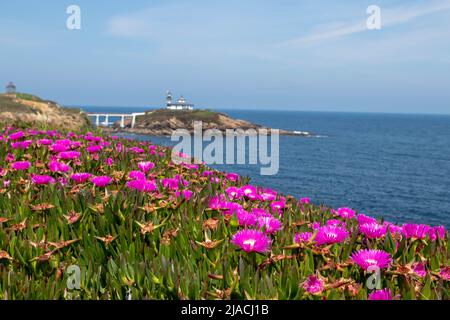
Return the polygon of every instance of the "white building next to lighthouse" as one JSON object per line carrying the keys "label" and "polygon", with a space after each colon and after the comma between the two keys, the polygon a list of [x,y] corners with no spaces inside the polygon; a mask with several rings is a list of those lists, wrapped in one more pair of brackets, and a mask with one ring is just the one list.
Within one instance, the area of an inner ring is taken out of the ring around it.
{"label": "white building next to lighthouse", "polygon": [[166,98],[167,103],[167,107],[165,108],[172,110],[192,110],[194,109],[194,105],[187,102],[185,98],[184,98],[182,94],[179,99],[175,102],[172,99],[172,93],[169,91],[167,91]]}

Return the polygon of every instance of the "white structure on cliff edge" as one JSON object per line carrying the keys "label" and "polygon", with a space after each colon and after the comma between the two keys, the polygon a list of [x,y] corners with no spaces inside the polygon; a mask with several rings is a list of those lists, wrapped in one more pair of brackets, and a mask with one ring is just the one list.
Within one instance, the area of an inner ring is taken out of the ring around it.
{"label": "white structure on cliff edge", "polygon": [[184,98],[182,94],[178,100],[179,101],[173,102],[172,97],[172,93],[169,91],[167,91],[166,97],[167,105],[167,109],[174,110],[193,110],[194,106],[194,105],[187,102],[185,98]]}

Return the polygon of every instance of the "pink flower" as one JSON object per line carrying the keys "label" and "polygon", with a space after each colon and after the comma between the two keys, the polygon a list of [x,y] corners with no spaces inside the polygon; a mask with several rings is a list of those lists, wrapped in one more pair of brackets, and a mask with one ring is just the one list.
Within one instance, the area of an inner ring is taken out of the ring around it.
{"label": "pink flower", "polygon": [[143,172],[139,171],[130,171],[128,177],[131,179],[135,179],[139,180],[146,179],[146,175]]}
{"label": "pink flower", "polygon": [[14,133],[10,135],[9,134],[9,139],[12,140],[18,140],[24,137],[25,135],[23,131],[19,131]]}
{"label": "pink flower", "polygon": [[300,198],[300,203],[305,204],[310,204],[310,198],[304,197],[306,198]]}
{"label": "pink flower", "polygon": [[320,294],[324,289],[324,284],[322,280],[317,277],[311,274],[303,284],[303,288],[309,293],[312,294]]}
{"label": "pink flower", "polygon": [[55,172],[62,172],[64,173],[70,170],[70,168],[67,164],[61,163],[57,161],[51,161],[48,165],[50,171]]}
{"label": "pink flower", "polygon": [[427,225],[419,224],[405,224],[402,226],[403,234],[406,238],[425,239],[428,234],[431,228]]}
{"label": "pink flower", "polygon": [[230,187],[228,187],[225,191],[230,199],[238,199],[242,197],[242,193],[240,189],[236,187],[232,186]]}
{"label": "pink flower", "polygon": [[392,293],[390,289],[386,288],[385,289],[377,290],[376,290],[370,294],[369,293],[368,300],[393,300]]}
{"label": "pink flower", "polygon": [[368,238],[371,239],[375,239],[384,238],[387,232],[387,226],[385,225],[381,225],[377,223],[369,222],[370,223],[365,223],[360,225],[358,230]]}
{"label": "pink flower", "polygon": [[356,218],[357,219],[359,224],[372,223],[377,223],[377,220],[375,218],[368,216],[367,216],[363,214],[358,214]]}
{"label": "pink flower", "polygon": [[307,242],[312,238],[313,234],[312,232],[300,232],[302,233],[297,233],[294,238],[294,242],[296,243]]}
{"label": "pink flower", "polygon": [[428,234],[431,240],[434,241],[438,239],[445,239],[446,231],[444,226],[436,226],[438,227],[433,227],[429,230]]}
{"label": "pink flower", "polygon": [[69,160],[80,158],[81,154],[80,152],[76,151],[62,151],[64,152],[60,152],[58,156],[60,159]]}
{"label": "pink flower", "polygon": [[382,250],[366,249],[362,249],[352,254],[351,259],[363,269],[367,270],[372,267],[377,267],[381,269],[389,267],[391,260],[391,255],[388,253]]}
{"label": "pink flower", "polygon": [[255,214],[249,213],[246,211],[242,209],[241,210],[237,210],[236,215],[238,222],[240,226],[253,226],[255,225],[257,221],[257,217]]}
{"label": "pink flower", "polygon": [[272,234],[282,229],[282,225],[281,221],[275,218],[272,215],[269,214],[265,215],[260,215],[257,219],[258,227],[259,229],[263,229],[264,232],[268,234]]}
{"label": "pink flower", "polygon": [[247,230],[242,230],[236,233],[232,238],[231,242],[235,245],[239,247],[246,252],[252,252],[265,253],[270,251],[271,241],[263,232],[256,230],[245,229]]}
{"label": "pink flower", "polygon": [[55,179],[50,176],[46,175],[33,175],[31,179],[33,184],[40,185],[46,185],[51,183],[55,183]]}
{"label": "pink flower", "polygon": [[427,272],[425,266],[426,265],[422,262],[418,262],[414,264],[413,263],[412,269],[413,267],[413,272],[417,275],[423,278],[424,277],[426,276]]}
{"label": "pink flower", "polygon": [[346,219],[350,219],[354,217],[356,215],[355,211],[350,208],[345,207],[343,208],[338,208],[337,211],[337,215],[341,217]]}
{"label": "pink flower", "polygon": [[82,183],[88,180],[91,176],[91,174],[89,173],[75,173],[73,174],[69,177],[77,183]]}
{"label": "pink flower", "polygon": [[257,190],[254,186],[248,185],[247,185],[240,188],[241,193],[246,197],[252,200],[254,200],[258,199],[258,195]]}
{"label": "pink flower", "polygon": [[230,181],[238,181],[239,179],[239,175],[235,173],[230,173],[226,174],[226,179]]}
{"label": "pink flower", "polygon": [[272,212],[276,213],[280,215],[283,213],[283,209],[285,208],[285,202],[281,201],[275,201],[271,202],[270,206],[272,210]]}
{"label": "pink flower", "polygon": [[108,166],[112,166],[114,162],[113,159],[114,158],[109,157],[105,160],[105,164]]}
{"label": "pink flower", "polygon": [[28,170],[30,168],[31,164],[29,161],[18,161],[11,164],[12,169],[17,170]]}
{"label": "pink flower", "polygon": [[111,177],[107,176],[96,176],[91,180],[94,185],[98,187],[105,187],[111,183],[112,179]]}
{"label": "pink flower", "polygon": [[90,146],[85,149],[90,153],[97,153],[101,151],[102,150],[102,146],[98,145],[93,145],[95,146]]}
{"label": "pink flower", "polygon": [[138,163],[138,167],[142,172],[146,173],[155,167],[155,164],[153,162],[149,161],[144,161],[146,162],[140,162]]}
{"label": "pink flower", "polygon": [[440,270],[439,274],[443,280],[450,281],[450,266],[445,266],[447,267],[442,267]]}
{"label": "pink flower", "polygon": [[141,192],[152,192],[158,190],[158,188],[155,182],[150,180],[145,180],[139,179],[137,180],[132,180],[127,182],[126,185],[128,188],[140,191]]}
{"label": "pink flower", "polygon": [[317,245],[331,244],[340,243],[344,241],[349,237],[349,233],[345,228],[336,226],[325,226],[317,229],[317,234],[315,240],[317,243]]}
{"label": "pink flower", "polygon": [[260,200],[265,201],[271,201],[275,200],[277,193],[275,191],[268,189],[265,190],[259,194],[259,196]]}

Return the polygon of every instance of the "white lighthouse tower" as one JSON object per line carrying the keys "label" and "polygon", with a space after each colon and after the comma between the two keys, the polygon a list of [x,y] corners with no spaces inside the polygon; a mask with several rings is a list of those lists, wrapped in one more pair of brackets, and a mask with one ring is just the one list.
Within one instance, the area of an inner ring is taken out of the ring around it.
{"label": "white lighthouse tower", "polygon": [[179,99],[175,102],[173,102],[172,95],[171,91],[167,91],[166,96],[167,107],[165,108],[172,110],[193,110],[194,106],[193,104],[187,102],[185,98],[184,98],[182,94]]}

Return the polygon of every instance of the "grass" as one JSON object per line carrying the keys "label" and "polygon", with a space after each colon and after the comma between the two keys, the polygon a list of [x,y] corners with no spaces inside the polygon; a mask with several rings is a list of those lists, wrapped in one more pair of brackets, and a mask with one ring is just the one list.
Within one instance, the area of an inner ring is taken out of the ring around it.
{"label": "grass", "polygon": [[[388,232],[379,239],[370,239],[359,232],[357,218],[341,218],[329,207],[300,202],[292,197],[277,194],[275,199],[266,201],[242,196],[234,200],[227,196],[227,188],[233,187],[245,189],[250,179],[241,176],[237,181],[225,173],[213,170],[203,165],[174,164],[171,160],[171,150],[151,143],[120,139],[108,136],[60,133],[53,131],[24,130],[25,136],[15,141],[9,139],[14,131],[2,131],[0,142],[0,299],[125,299],[128,293],[135,299],[368,299],[370,291],[365,282],[371,274],[361,269],[349,256],[360,249],[381,249],[392,255],[392,265],[381,270],[381,287],[390,289],[393,295],[405,299],[449,299],[449,282],[445,272],[450,249],[447,231],[444,238],[414,237]],[[256,227],[243,227],[232,209],[233,202],[249,212],[258,207],[282,222],[280,231],[267,235],[273,243],[266,253],[246,252],[230,241],[239,230]],[[334,220],[342,222],[349,235],[342,242],[318,245],[313,237],[308,241],[296,243],[293,238],[300,232],[313,231],[315,224],[325,225]],[[139,170],[138,162],[151,161],[156,166],[143,175],[157,187],[154,191],[142,192],[129,187],[131,171]],[[96,176],[110,176],[112,180],[107,187],[97,187],[89,180],[78,184],[70,178],[73,172],[86,172]],[[323,290],[315,294],[308,292],[304,284],[313,274],[322,280]],[[71,284],[71,266],[80,267],[80,289],[68,289],[68,280]],[[57,150],[58,144],[80,152],[79,157],[65,161]],[[49,162],[54,158],[70,167],[68,172],[50,171]],[[31,178],[36,174],[51,176],[56,182],[39,186]],[[419,262],[425,263],[426,275],[420,276],[411,271],[412,265]],[[20,160],[31,162],[30,169],[22,171],[13,169],[13,163]],[[286,205],[280,212],[273,209],[274,202],[282,202]],[[217,195],[223,197],[220,208],[211,204]],[[57,143],[49,146],[37,141],[45,138]],[[91,153],[87,147],[99,145],[101,150]],[[18,145],[13,142],[31,140],[31,144]],[[192,191],[190,196],[180,192]]]}
{"label": "grass", "polygon": [[149,113],[142,117],[138,117],[138,121],[141,122],[152,123],[159,122],[173,118],[179,119],[180,121],[187,122],[195,121],[212,122],[218,122],[219,113],[214,112],[210,110],[200,110],[202,109],[194,110],[176,110],[162,109],[158,109]]}

